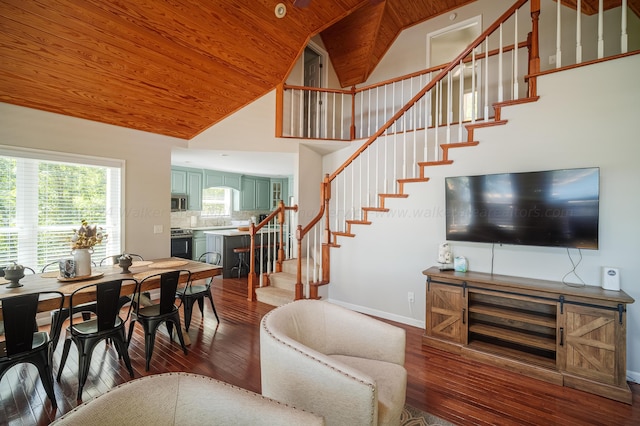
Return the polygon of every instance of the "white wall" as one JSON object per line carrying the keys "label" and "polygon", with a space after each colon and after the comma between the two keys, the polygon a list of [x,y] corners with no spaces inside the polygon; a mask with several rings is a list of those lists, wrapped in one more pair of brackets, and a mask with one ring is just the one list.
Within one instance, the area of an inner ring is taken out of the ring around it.
{"label": "white wall", "polygon": [[[173,146],[186,147],[186,141],[178,139],[32,109],[0,103],[0,144],[5,145],[125,160],[125,167],[123,213],[125,223],[123,249],[150,258],[168,257],[170,253],[170,207],[169,203],[170,185],[170,153]],[[162,225],[164,232],[159,234],[153,234],[153,225]]]}
{"label": "white wall", "polygon": [[[640,180],[640,146],[636,142],[638,108],[640,55],[626,58],[545,76],[537,81],[540,99],[537,103],[510,107],[503,110],[503,117],[509,121],[508,125],[476,130],[477,147],[456,150],[450,154],[455,164],[428,169],[429,182],[409,185],[409,198],[386,201],[391,211],[374,218],[372,226],[362,226],[356,229],[356,238],[339,238],[341,248],[332,250],[329,296],[332,301],[366,312],[423,327],[425,308],[425,278],[420,272],[436,263],[438,244],[445,240],[444,199],[444,176],[598,166],[601,174],[599,250],[582,250],[583,261],[576,271],[588,285],[601,285],[601,266],[620,267],[622,290],[640,301],[640,286],[636,282],[640,269],[638,259],[640,193],[635,186]],[[495,247],[494,273],[560,281],[572,268],[566,249],[517,246]],[[628,369],[640,381],[640,302],[630,305],[628,313]],[[454,242],[454,254],[468,257],[470,270],[485,272],[491,271],[491,244]],[[337,154],[326,158],[325,166],[334,169]],[[412,305],[407,302],[407,292],[416,293],[416,303]],[[574,260],[578,259],[579,251],[571,250]],[[342,156],[347,159],[350,149]],[[578,282],[574,276],[569,281]]]}

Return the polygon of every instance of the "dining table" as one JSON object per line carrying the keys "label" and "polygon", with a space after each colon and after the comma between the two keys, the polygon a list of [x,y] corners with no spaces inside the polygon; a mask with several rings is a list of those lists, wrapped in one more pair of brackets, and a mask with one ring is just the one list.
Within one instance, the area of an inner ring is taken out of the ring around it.
{"label": "dining table", "polygon": [[[209,278],[222,274],[222,266],[181,258],[172,257],[141,261],[133,261],[131,266],[127,268],[122,268],[118,265],[112,265],[92,267],[91,275],[82,277],[62,278],[58,270],[34,274],[26,274],[19,282],[22,286],[13,288],[7,286],[10,282],[0,277],[0,300],[6,298],[18,295],[51,291],[59,291],[65,296],[64,307],[69,308],[69,296],[77,289],[85,285],[123,279],[121,291],[121,296],[130,295],[134,293],[137,283],[152,275],[177,270],[189,271],[192,281]],[[74,295],[74,305],[96,301],[95,287],[85,292],[81,291]],[[44,312],[56,310],[59,305],[59,300],[42,298],[38,306],[38,312]],[[160,287],[160,276],[144,281],[144,287],[140,291],[149,291]],[[190,275],[186,273],[180,275],[179,285],[187,282]]]}

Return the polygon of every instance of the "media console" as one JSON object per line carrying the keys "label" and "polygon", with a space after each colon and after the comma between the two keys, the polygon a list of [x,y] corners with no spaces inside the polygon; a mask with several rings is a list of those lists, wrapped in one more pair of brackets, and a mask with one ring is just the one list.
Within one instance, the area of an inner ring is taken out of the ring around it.
{"label": "media console", "polygon": [[626,380],[626,306],[635,300],[622,291],[610,291],[594,286],[572,287],[559,282],[475,272],[440,271],[436,266],[422,272],[427,277],[425,333],[423,337],[423,344],[439,348],[549,382],[578,389],[630,404],[633,398]]}

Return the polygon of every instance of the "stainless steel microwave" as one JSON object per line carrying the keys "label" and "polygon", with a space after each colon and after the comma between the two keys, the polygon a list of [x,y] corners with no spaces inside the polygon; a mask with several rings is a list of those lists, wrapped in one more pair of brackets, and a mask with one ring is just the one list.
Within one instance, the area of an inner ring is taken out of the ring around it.
{"label": "stainless steel microwave", "polygon": [[185,195],[173,194],[171,196],[171,210],[172,212],[181,211],[186,211],[187,209],[187,196]]}

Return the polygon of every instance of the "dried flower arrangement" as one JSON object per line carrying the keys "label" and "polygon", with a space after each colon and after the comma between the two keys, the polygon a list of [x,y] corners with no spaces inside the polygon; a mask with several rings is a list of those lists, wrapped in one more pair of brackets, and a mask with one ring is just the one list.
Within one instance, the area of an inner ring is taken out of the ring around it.
{"label": "dried flower arrangement", "polygon": [[83,219],[81,223],[82,226],[78,229],[73,230],[74,234],[71,238],[71,246],[72,250],[93,248],[97,244],[101,243],[103,239],[107,239],[107,234],[103,233],[101,228],[96,225],[89,225],[87,221]]}

